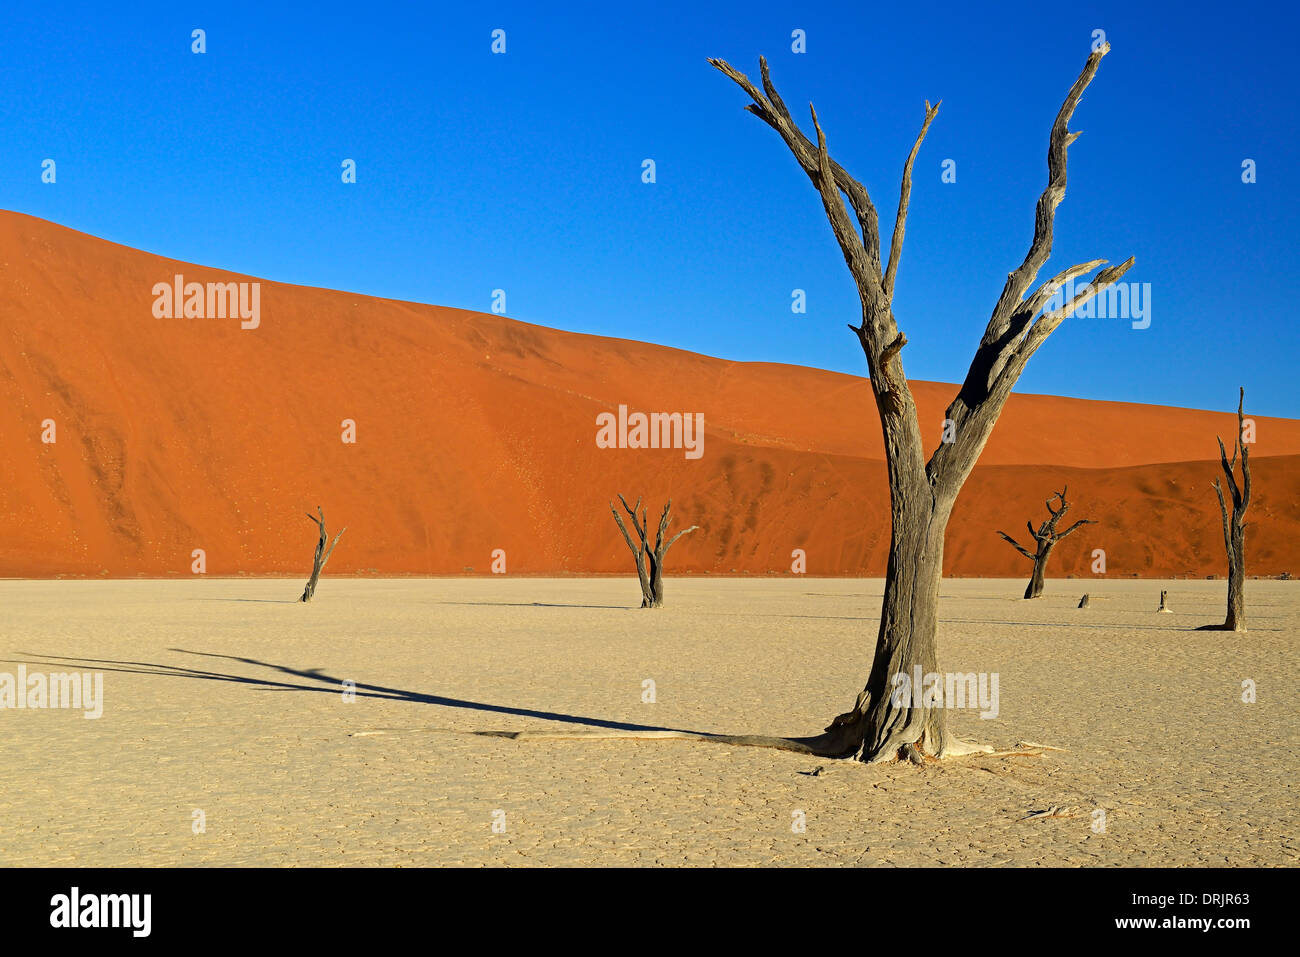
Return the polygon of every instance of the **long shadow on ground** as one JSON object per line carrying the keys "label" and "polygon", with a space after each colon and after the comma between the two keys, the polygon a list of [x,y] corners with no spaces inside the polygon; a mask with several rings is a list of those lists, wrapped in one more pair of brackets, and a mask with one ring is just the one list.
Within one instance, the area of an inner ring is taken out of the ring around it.
{"label": "long shadow on ground", "polygon": [[[81,669],[167,676],[200,680],[231,682],[253,686],[256,690],[313,692],[338,695],[343,687],[343,679],[326,674],[320,668],[298,669],[245,657],[174,648],[169,651],[209,658],[224,659],[314,682],[309,684],[174,665],[110,659],[76,658],[19,652],[32,657],[26,660],[15,660],[9,663],[32,665],[51,665],[62,668],[77,667]],[[624,731],[667,731],[705,735],[710,733],[593,718],[539,710],[492,704],[356,682],[355,691],[357,696],[540,719]]]}

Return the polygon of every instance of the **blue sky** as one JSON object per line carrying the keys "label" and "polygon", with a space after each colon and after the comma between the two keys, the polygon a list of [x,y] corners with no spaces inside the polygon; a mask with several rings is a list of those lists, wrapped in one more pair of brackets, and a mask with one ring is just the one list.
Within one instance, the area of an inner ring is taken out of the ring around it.
{"label": "blue sky", "polygon": [[[1291,308],[1297,241],[1295,7],[1279,4],[798,4],[794,3],[591,5],[544,11],[534,4],[320,3],[306,5],[149,3],[8,5],[0,31],[0,205],[159,254],[279,280],[488,312],[493,289],[506,289],[508,316],[559,328],[661,343],[732,359],[780,361],[865,375],[863,356],[845,324],[858,319],[857,297],[813,188],[773,131],[742,111],[746,96],[704,60],[721,56],[756,77],[758,54],[767,55],[778,87],[800,120],[814,101],[834,155],[871,190],[888,242],[902,164],[922,119],[922,100],[944,100],[918,163],[894,310],[911,343],[903,355],[910,378],[960,381],[1006,276],[1027,251],[1051,123],[1099,28],[1113,46],[1071,124],[1085,133],[1071,149],[1069,182],[1048,274],[1078,260],[1138,258],[1126,279],[1150,285],[1150,328],[1117,319],[1070,319],[1034,357],[1018,391],[1229,410],[1244,383],[1250,413],[1300,417],[1294,370],[1300,342]],[[41,183],[43,159],[57,160],[57,183]],[[206,30],[207,53],[191,53],[192,29]],[[806,290],[807,314],[791,312],[792,289]],[[357,183],[341,183],[343,159],[357,161]],[[506,54],[490,52],[495,28],[506,30]],[[1242,183],[1242,160],[1256,161],[1257,183]],[[956,161],[956,182],[940,182],[943,160]],[[645,158],[656,161],[656,183],[641,182]],[[806,53],[791,51],[793,30],[806,31]]]}

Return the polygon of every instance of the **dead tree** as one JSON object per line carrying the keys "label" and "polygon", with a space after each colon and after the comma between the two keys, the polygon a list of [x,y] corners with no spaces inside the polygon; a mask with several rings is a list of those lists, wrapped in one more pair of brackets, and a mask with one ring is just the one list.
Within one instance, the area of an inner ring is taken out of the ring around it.
{"label": "dead tree", "polygon": [[989,750],[957,741],[946,729],[946,710],[890,694],[895,675],[937,672],[936,630],[945,530],[957,496],[974,466],[1015,383],[1033,354],[1059,325],[1079,307],[1123,276],[1134,259],[1100,270],[1089,284],[1061,304],[1051,302],[1063,285],[1105,264],[1101,259],[1068,267],[1034,289],[1034,282],[1051,253],[1055,212],[1066,191],[1067,148],[1081,135],[1068,129],[1069,121],[1110,46],[1104,44],[1089,56],[1052,124],[1047,157],[1048,183],[1037,202],[1033,238],[1024,260],[1007,277],[960,390],[945,413],[955,430],[955,441],[941,443],[927,462],[917,411],[902,364],[902,350],[908,341],[897,325],[892,306],[905,229],[914,161],[939,107],[926,101],[924,120],[903,168],[900,195],[889,254],[883,265],[878,215],[866,188],[831,157],[816,112],[810,107],[815,142],[801,131],[772,82],[765,59],[760,58],[762,90],[724,60],[708,61],[742,88],[752,101],[746,109],[777,132],[817,191],[859,295],[862,321],[850,327],[864,352],[882,430],[890,491],[891,536],[883,602],[871,671],[851,710],[835,718],[822,736],[800,739],[764,739],[769,746],[872,761],[905,757],[918,762],[926,752],[937,757]]}
{"label": "dead tree", "polygon": [[1056,532],[1057,523],[1070,507],[1066,499],[1067,486],[1052,497],[1058,499],[1061,507],[1053,509],[1051,497],[1045,503],[1050,517],[1042,522],[1036,531],[1030,521],[1027,526],[1030,535],[1036,543],[1036,551],[1032,554],[1004,532],[998,531],[998,535],[1013,546],[1017,551],[1034,562],[1031,578],[1023,597],[1027,599],[1038,598],[1043,591],[1045,568],[1051,552],[1056,544],[1083,525],[1093,524],[1093,520],[1080,520],[1060,533]]}
{"label": "dead tree", "polygon": [[[1242,632],[1246,631],[1244,596],[1244,516],[1251,497],[1251,482],[1248,450],[1243,439],[1244,386],[1240,389],[1237,415],[1237,432],[1232,461],[1228,460],[1221,438],[1217,439],[1220,452],[1220,462],[1232,501],[1231,514],[1227,509],[1222,485],[1217,477],[1213,484],[1218,499],[1229,569],[1226,619],[1222,626],[1208,626],[1209,629]],[[1240,488],[1236,479],[1235,468],[1240,455],[1242,478]]]}
{"label": "dead tree", "polygon": [[320,575],[337,543],[345,531],[346,527],[341,530],[326,550],[327,534],[322,508],[318,506],[319,519],[307,512],[308,517],[319,526],[319,539],[315,550],[311,575],[299,601],[304,603],[312,600]]}
{"label": "dead tree", "polygon": [[[662,574],[664,558],[669,548],[682,536],[699,528],[694,526],[684,529],[665,541],[665,537],[670,519],[671,499],[665,505],[659,522],[653,547],[649,544],[647,516],[639,497],[635,506],[629,507],[624,497],[619,493],[619,500],[631,519],[640,543],[634,543],[619,512],[611,502],[610,507],[624,539],[634,555],[643,597],[641,608],[655,608],[663,606],[663,585]],[[641,512],[639,519],[637,512],[640,508]]]}

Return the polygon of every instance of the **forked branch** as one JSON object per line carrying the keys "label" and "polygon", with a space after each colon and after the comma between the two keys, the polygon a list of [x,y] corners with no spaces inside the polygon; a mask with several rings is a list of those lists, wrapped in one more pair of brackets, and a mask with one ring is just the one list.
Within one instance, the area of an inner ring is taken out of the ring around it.
{"label": "forked branch", "polygon": [[907,214],[910,198],[913,164],[930,125],[937,113],[942,101],[937,102],[932,109],[928,100],[925,100],[925,119],[904,167],[900,192],[900,198],[887,266],[883,282],[883,288],[886,299],[892,303],[894,284],[902,249]]}
{"label": "forked branch", "polygon": [[1005,403],[1031,356],[1063,322],[1091,299],[1119,280],[1135,262],[1133,258],[1101,270],[1087,286],[1056,308],[1049,308],[1060,290],[1105,263],[1101,258],[1068,267],[1030,293],[1030,289],[1052,250],[1055,211],[1065,196],[1068,148],[1080,134],[1067,128],[1084,92],[1110,48],[1105,44],[1091,53],[1058,112],[1049,136],[1048,181],[1036,204],[1034,235],[1023,262],[1009,274],[961,388],[945,415],[955,426],[955,442],[939,444],[926,468],[932,483],[961,483],[973,467]]}

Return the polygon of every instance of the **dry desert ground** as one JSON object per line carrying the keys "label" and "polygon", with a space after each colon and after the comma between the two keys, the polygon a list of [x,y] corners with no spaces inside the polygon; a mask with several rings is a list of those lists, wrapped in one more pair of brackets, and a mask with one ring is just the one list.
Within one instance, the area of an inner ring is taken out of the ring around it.
{"label": "dry desert ground", "polygon": [[[881,580],[670,578],[665,609],[641,611],[636,579],[324,579],[312,605],[295,604],[301,580],[0,581],[0,673],[102,672],[102,717],[90,721],[76,710],[0,710],[0,865],[1287,865],[1300,860],[1296,820],[1300,685],[1295,662],[1300,596],[1293,581],[1248,581],[1249,633],[1197,632],[1194,627],[1223,619],[1224,582],[1050,580],[1045,598],[1022,602],[1023,580],[946,580],[942,589],[941,668],[998,675],[999,715],[953,712],[959,734],[1006,749],[1024,740],[1063,748],[1033,757],[968,757],[928,766],[855,764],[763,749],[679,740],[513,740],[468,732],[641,726],[720,733],[811,734],[850,706],[868,670],[882,586]],[[1161,588],[1169,589],[1173,615],[1155,614]],[[1255,704],[1241,700],[1247,679],[1258,687]],[[654,681],[654,703],[643,702],[645,680]]]}

